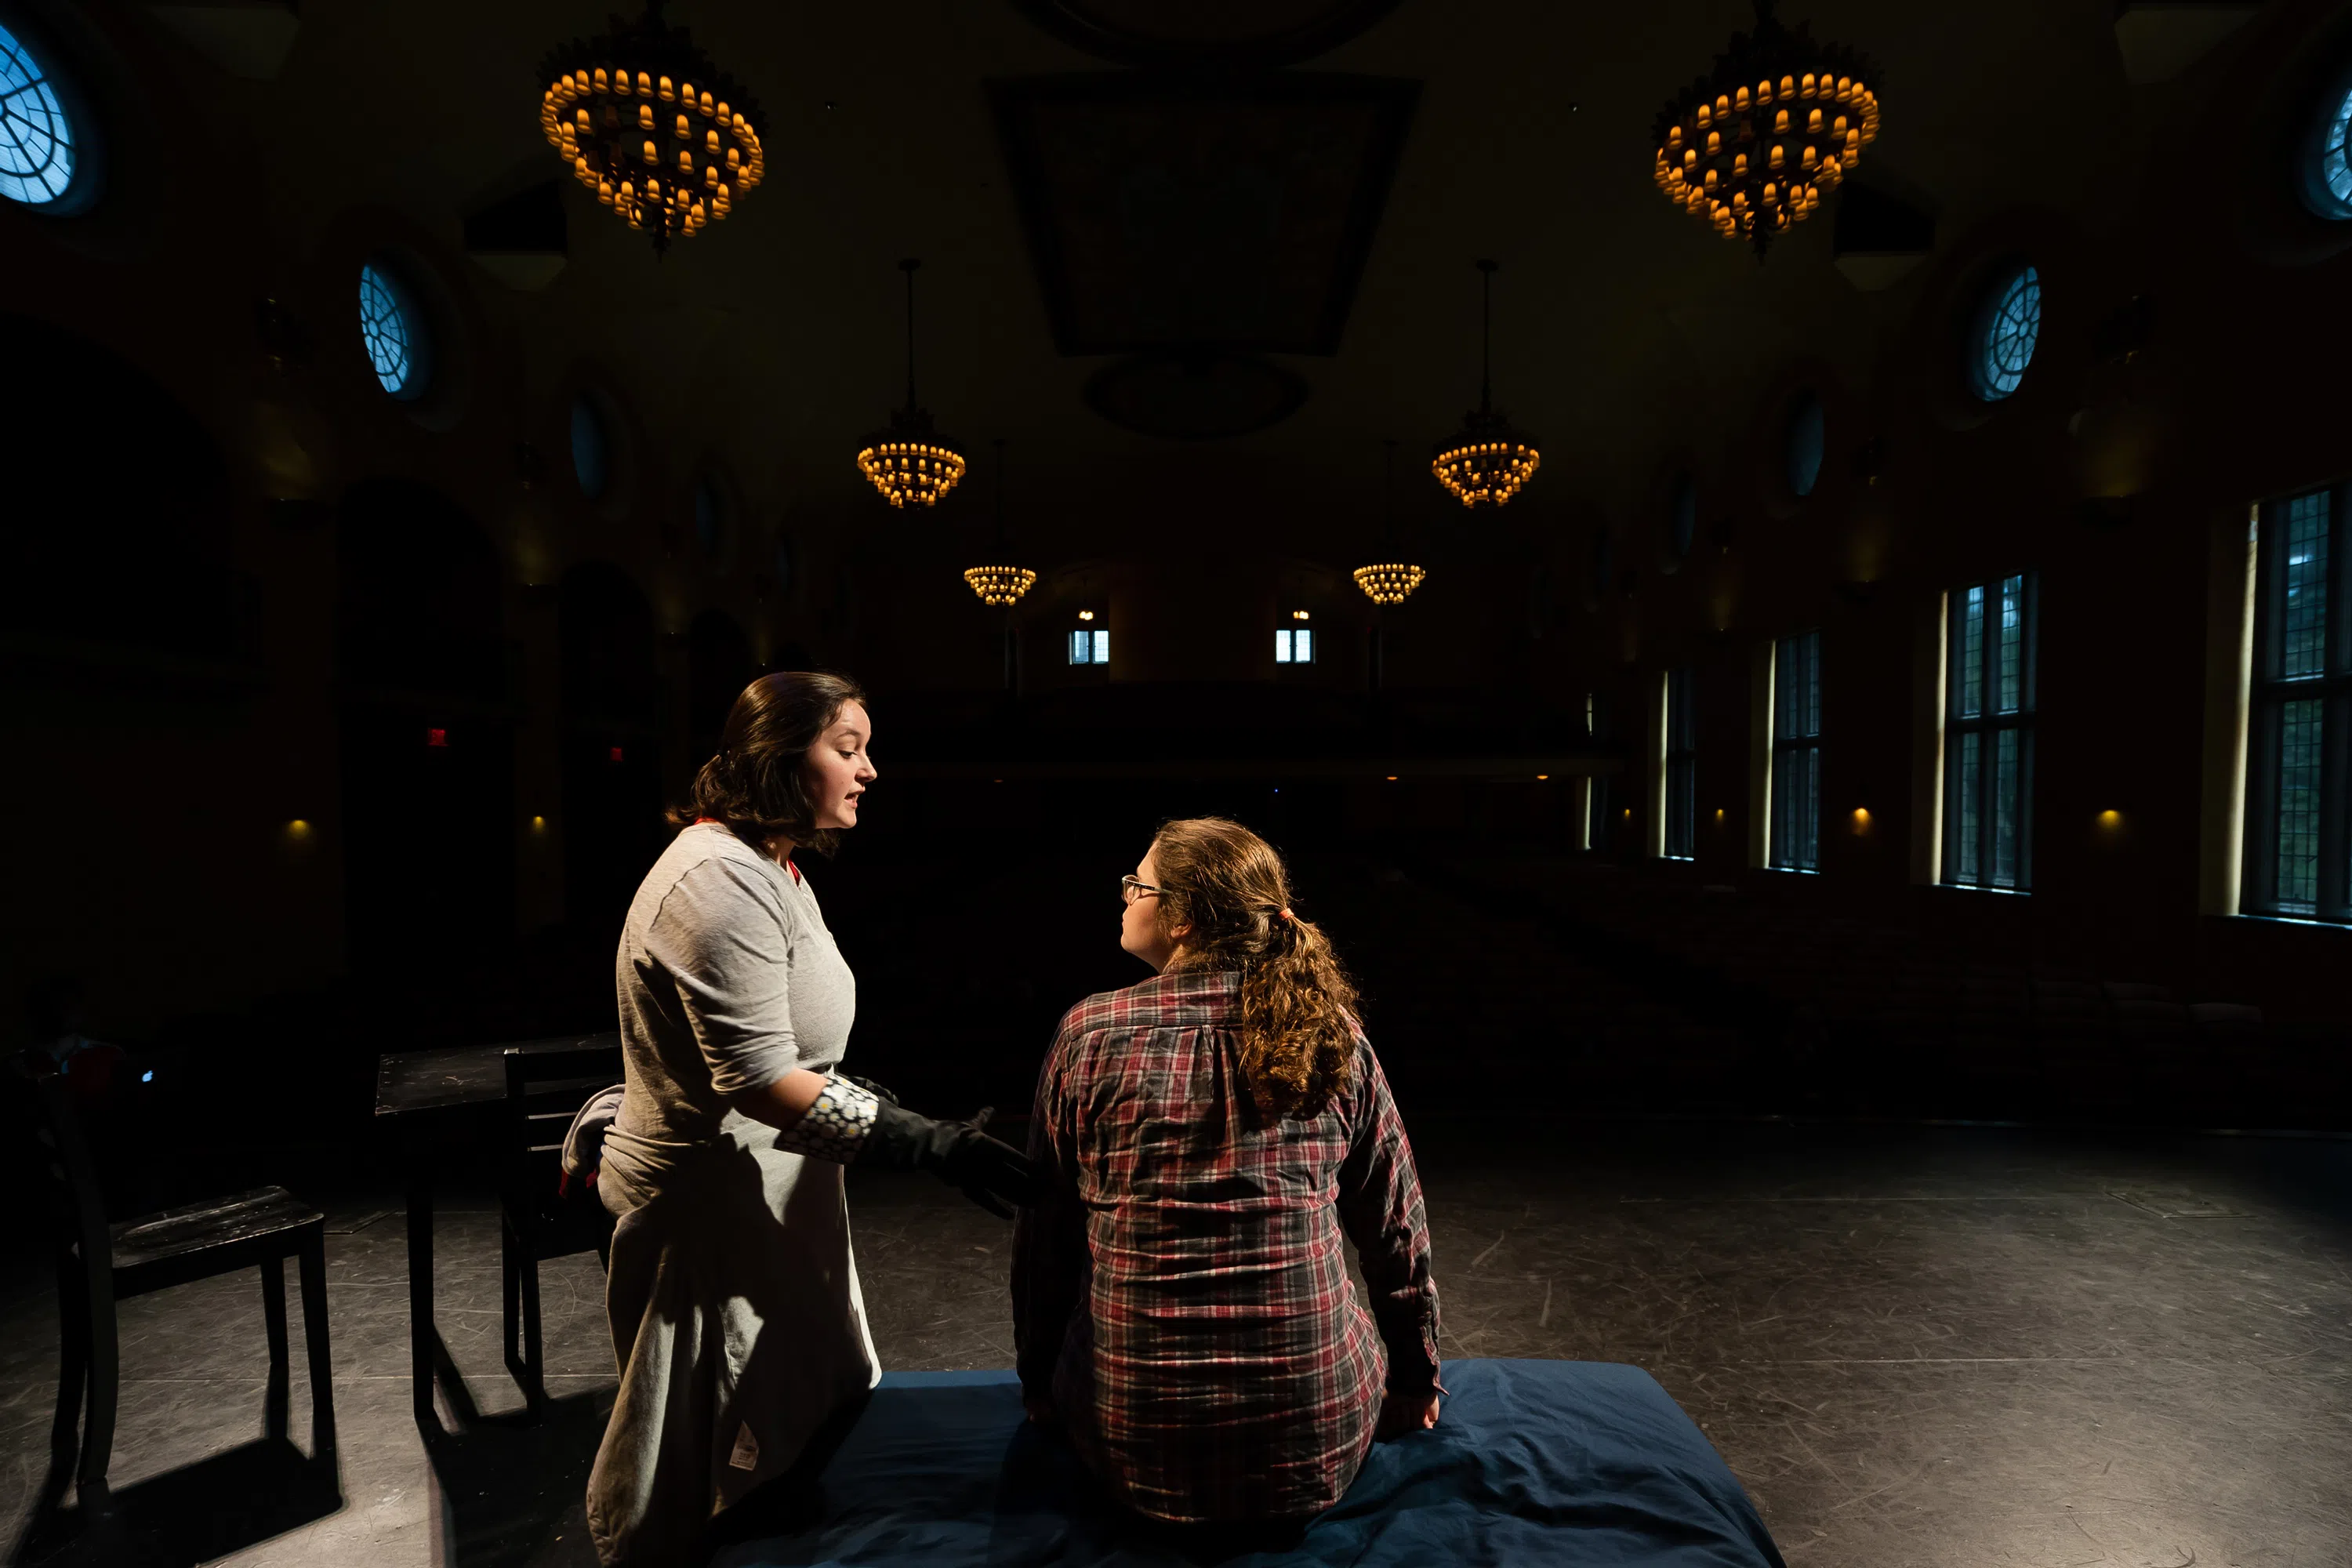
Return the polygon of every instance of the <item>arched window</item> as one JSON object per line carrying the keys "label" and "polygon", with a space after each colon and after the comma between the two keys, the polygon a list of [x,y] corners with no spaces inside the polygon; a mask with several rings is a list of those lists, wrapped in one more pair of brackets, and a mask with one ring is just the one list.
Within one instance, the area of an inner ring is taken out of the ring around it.
{"label": "arched window", "polygon": [[2042,290],[2036,268],[2027,264],[2001,272],[1985,296],[1969,339],[1968,365],[1972,390],[1984,401],[1995,403],[2016,392],[2036,350],[2041,316]]}
{"label": "arched window", "polygon": [[1668,521],[1668,542],[1672,556],[1677,560],[1687,555],[1695,540],[1696,515],[1696,493],[1695,478],[1686,470],[1675,476],[1670,500]]}
{"label": "arched window", "polygon": [[2352,149],[2347,149],[2347,139],[2352,139],[2352,81],[2340,77],[2315,110],[2300,172],[2300,181],[2305,204],[2316,216],[2335,222],[2352,218]]}
{"label": "arched window", "polygon": [[571,445],[575,475],[583,497],[592,501],[603,500],[610,482],[610,444],[604,416],[592,396],[583,393],[575,399],[571,415]]}
{"label": "arched window", "polygon": [[1810,495],[1817,484],[1825,451],[1825,415],[1818,394],[1809,389],[1799,393],[1790,406],[1784,438],[1785,474],[1790,492],[1800,499]]}
{"label": "arched window", "polygon": [[360,326],[371,364],[384,391],[396,399],[409,402],[424,395],[429,381],[429,346],[423,314],[394,269],[380,261],[363,265],[359,279]]}
{"label": "arched window", "polygon": [[19,38],[0,26],[0,195],[27,206],[54,207],[64,202],[79,177],[87,179],[87,160],[81,156],[81,140],[49,73]]}

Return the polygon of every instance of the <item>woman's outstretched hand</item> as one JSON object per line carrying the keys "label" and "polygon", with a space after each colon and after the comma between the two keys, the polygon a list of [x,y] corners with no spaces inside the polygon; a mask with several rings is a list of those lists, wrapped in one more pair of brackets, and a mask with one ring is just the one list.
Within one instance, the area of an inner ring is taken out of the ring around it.
{"label": "woman's outstretched hand", "polygon": [[1424,1394],[1392,1391],[1385,1396],[1376,1424],[1376,1436],[1387,1439],[1433,1427],[1438,1423],[1442,1395],[1434,1390]]}

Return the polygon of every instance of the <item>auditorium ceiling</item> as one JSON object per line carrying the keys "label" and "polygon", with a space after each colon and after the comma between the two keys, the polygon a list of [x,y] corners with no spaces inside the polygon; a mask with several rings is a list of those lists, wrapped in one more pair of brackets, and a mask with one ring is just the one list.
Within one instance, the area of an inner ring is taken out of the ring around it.
{"label": "auditorium ceiling", "polygon": [[[1100,500],[1177,468],[1355,502],[1376,493],[1381,437],[1418,456],[1477,399],[1479,300],[1474,257],[1496,256],[1496,401],[1546,439],[1541,505],[1582,493],[1616,506],[1666,452],[1712,418],[1731,419],[1800,356],[1858,383],[1901,322],[1903,257],[1842,260],[1833,215],[1801,226],[1763,262],[1667,205],[1652,184],[1651,119],[1753,16],[1744,0],[1603,6],[1551,0],[1221,0],[1174,8],[1124,0],[914,0],[830,5],[679,0],[669,9],[763,106],[769,177],[728,219],[661,257],[563,180],[560,235],[530,208],[556,167],[536,125],[538,62],[554,42],[603,27],[604,5],[542,0],[305,5],[267,80],[209,68],[188,48],[189,87],[266,133],[273,218],[299,251],[350,205],[388,204],[462,251],[472,215],[482,277],[550,393],[585,359],[641,404],[791,495],[855,491],[850,452],[901,397],[901,257],[919,256],[921,399],[976,458],[995,437],[1014,441],[1032,494]],[[1888,0],[1790,0],[1782,14],[1876,59],[1885,126],[1864,164],[1872,200],[1942,240],[2018,206],[2057,208],[2089,227],[2132,204],[2167,86],[2134,87],[2113,0],[1992,0],[1963,7]],[[1278,75],[1171,78],[1123,61],[1287,60]],[[218,29],[188,32],[218,59],[236,50]],[[151,6],[185,16],[278,7]],[[958,508],[984,505],[984,484],[966,484]],[[1415,507],[1439,499],[1416,473]]]}

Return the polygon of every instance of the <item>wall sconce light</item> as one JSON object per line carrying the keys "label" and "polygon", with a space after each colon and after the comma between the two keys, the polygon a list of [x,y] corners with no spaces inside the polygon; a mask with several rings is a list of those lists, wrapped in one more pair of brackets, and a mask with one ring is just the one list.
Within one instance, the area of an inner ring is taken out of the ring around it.
{"label": "wall sconce light", "polygon": [[1092,622],[1095,618],[1095,613],[1090,609],[1081,609],[1077,614],[1077,618],[1083,622]]}
{"label": "wall sconce light", "polygon": [[2114,833],[2121,829],[2122,818],[2119,811],[2110,808],[2099,813],[2096,819],[2098,826],[2105,832]]}
{"label": "wall sconce light", "polygon": [[289,821],[285,825],[285,834],[289,842],[299,844],[307,842],[313,833],[313,826],[308,820],[297,818]]}
{"label": "wall sconce light", "polygon": [[1306,621],[1310,618],[1309,612],[1304,609],[1299,609],[1292,611],[1292,619],[1298,621]]}
{"label": "wall sconce light", "polygon": [[1866,835],[1870,830],[1872,823],[1871,814],[1865,809],[1857,807],[1852,814],[1853,830],[1858,836]]}

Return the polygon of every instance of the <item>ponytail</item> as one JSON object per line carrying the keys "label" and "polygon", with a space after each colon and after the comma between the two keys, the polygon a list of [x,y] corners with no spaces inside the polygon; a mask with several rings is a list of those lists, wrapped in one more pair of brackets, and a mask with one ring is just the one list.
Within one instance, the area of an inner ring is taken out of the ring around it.
{"label": "ponytail", "polygon": [[1189,925],[1190,964],[1240,971],[1237,1030],[1241,1072],[1258,1108],[1269,1117],[1309,1120],[1320,1114],[1349,1082],[1356,1045],[1356,993],[1325,933],[1290,910],[1286,874],[1278,855],[1255,834],[1228,820],[1207,818],[1169,823],[1155,839],[1152,854],[1163,889],[1159,915],[1164,926]]}

